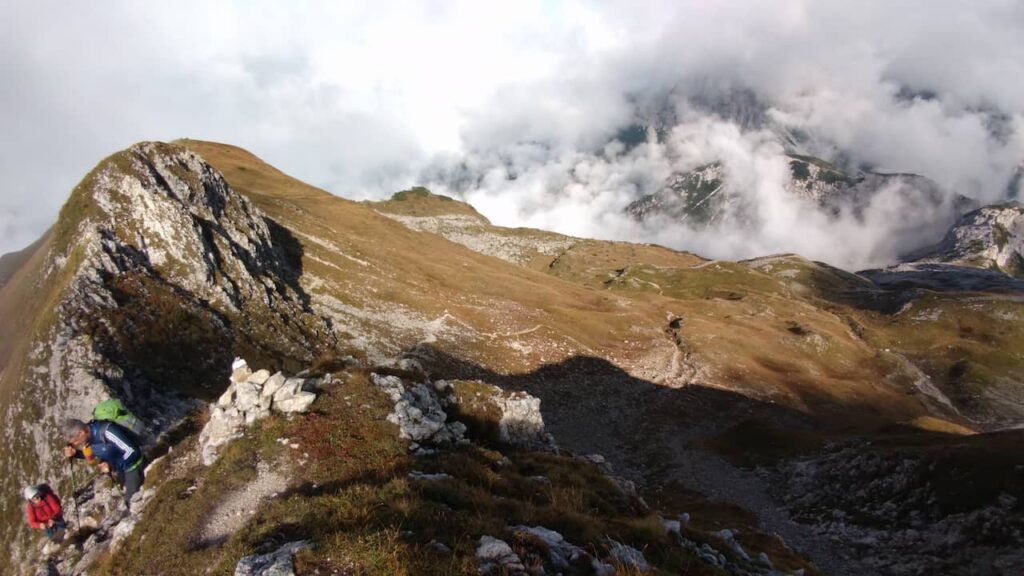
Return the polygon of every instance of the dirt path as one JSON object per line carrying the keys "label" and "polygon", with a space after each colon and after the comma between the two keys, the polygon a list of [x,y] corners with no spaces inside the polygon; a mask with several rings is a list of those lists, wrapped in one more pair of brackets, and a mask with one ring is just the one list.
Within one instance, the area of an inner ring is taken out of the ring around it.
{"label": "dirt path", "polygon": [[233,533],[243,527],[255,514],[257,509],[262,501],[285,490],[287,486],[287,478],[272,470],[268,463],[261,461],[257,466],[257,477],[242,489],[225,499],[212,513],[210,522],[204,527],[200,535],[201,541],[209,545],[222,543]]}

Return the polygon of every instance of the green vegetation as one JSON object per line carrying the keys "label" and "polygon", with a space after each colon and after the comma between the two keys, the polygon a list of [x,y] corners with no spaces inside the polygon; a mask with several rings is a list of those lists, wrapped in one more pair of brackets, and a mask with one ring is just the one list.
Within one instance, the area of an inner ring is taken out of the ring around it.
{"label": "green vegetation", "polygon": [[[392,406],[386,397],[370,383],[366,373],[358,370],[344,373],[345,382],[325,392],[314,405],[314,412],[290,421],[279,416],[264,420],[227,448],[210,469],[194,466],[164,481],[137,528],[117,553],[105,559],[96,574],[230,574],[240,556],[270,549],[286,541],[311,538],[318,546],[297,556],[298,574],[330,573],[431,575],[476,574],[475,548],[482,534],[505,539],[525,558],[530,553],[543,555],[543,545],[509,532],[509,525],[541,525],[560,532],[570,541],[593,553],[601,550],[605,536],[640,547],[661,574],[713,575],[722,573],[701,563],[669,539],[655,514],[643,511],[594,465],[556,454],[515,451],[500,452],[474,445],[445,449],[436,456],[418,459],[408,456],[407,441],[398,440],[395,427],[385,420]],[[223,499],[244,489],[255,478],[259,461],[291,476],[290,489],[261,504],[249,523],[222,543],[201,542],[198,536]],[[449,479],[416,481],[406,476],[412,471],[449,474]],[[435,541],[444,543],[452,549],[451,555],[439,554],[430,545]],[[169,457],[188,458],[180,450]],[[176,467],[168,462],[161,475]]]}
{"label": "green vegetation", "polygon": [[817,179],[827,184],[833,184],[847,182],[851,181],[849,176],[848,176],[832,164],[820,158],[809,156],[794,154],[787,154],[791,159],[790,164],[791,171],[793,178],[800,180],[807,180],[811,177],[809,165],[815,165],[819,170]]}
{"label": "green vegetation", "polygon": [[791,173],[793,178],[799,180],[807,180],[810,176],[810,171],[806,162],[798,161],[791,161],[790,164]]}
{"label": "green vegetation", "polygon": [[424,199],[433,197],[439,201],[446,202],[451,202],[455,200],[445,195],[434,194],[424,187],[419,186],[392,194],[394,195],[389,199],[397,202],[415,199]]}
{"label": "green vegetation", "polygon": [[460,215],[471,216],[480,220],[482,225],[489,225],[489,222],[470,205],[447,196],[433,193],[424,187],[415,187],[410,189],[395,193],[389,200],[381,202],[369,202],[375,209],[385,213],[419,217],[453,215]]}

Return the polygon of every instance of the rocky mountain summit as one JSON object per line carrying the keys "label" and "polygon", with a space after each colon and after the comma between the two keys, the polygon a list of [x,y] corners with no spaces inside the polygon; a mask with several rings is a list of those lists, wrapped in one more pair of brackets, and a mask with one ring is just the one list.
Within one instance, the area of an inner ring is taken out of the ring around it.
{"label": "rocky mountain summit", "polygon": [[958,221],[939,244],[911,257],[922,262],[943,262],[996,270],[1010,276],[1024,278],[1024,206],[1018,201],[984,207],[967,214]]}
{"label": "rocky mountain summit", "polygon": [[[832,215],[847,213],[860,218],[874,201],[899,200],[908,213],[923,211],[928,214],[937,212],[946,216],[935,218],[941,226],[947,226],[972,205],[971,201],[961,196],[950,197],[934,182],[920,175],[865,172],[849,175],[823,159],[792,153],[786,155],[790,176],[783,189],[794,198],[815,206]],[[686,223],[697,230],[725,223],[736,226],[749,226],[756,223],[756,211],[751,193],[743,189],[744,184],[732,180],[721,163],[715,162],[684,173],[676,173],[669,177],[659,191],[635,201],[624,210],[639,221],[666,219]]]}
{"label": "rocky mountain summit", "polygon": [[149,422],[156,434],[169,430],[197,405],[195,398],[214,393],[212,369],[231,353],[232,343],[280,358],[309,359],[317,348],[331,343],[326,321],[309,313],[296,286],[285,249],[273,238],[275,226],[245,198],[231,190],[221,175],[191,150],[147,142],[107,158],[78,185],[62,211],[60,222],[39,245],[33,272],[10,282],[10,319],[21,332],[10,334],[3,375],[4,389],[17,392],[4,421],[5,432],[12,438],[13,453],[32,457],[3,459],[4,510],[9,518],[21,507],[10,495],[29,478],[58,477],[65,471],[57,458],[59,422],[68,417],[85,417],[100,399],[114,395]]}
{"label": "rocky mountain summit", "polygon": [[[99,399],[115,395],[149,423],[156,437],[141,513],[129,518],[103,506],[105,489],[81,490],[73,498],[93,520],[54,557],[58,574],[90,564],[92,573],[259,573],[290,568],[294,573],[600,573],[604,571],[705,574],[1012,574],[1024,567],[1014,554],[1024,453],[1006,438],[1024,419],[1021,398],[1024,302],[1018,280],[977,261],[921,262],[883,271],[847,272],[791,254],[727,263],[654,246],[573,238],[541,231],[497,228],[464,203],[416,188],[379,203],[350,202],[294,180],[238,147],[192,141],[138,144],[105,160],[75,189],[53,230],[32,249],[4,261],[6,280],[0,288],[0,390],[13,457],[0,459],[5,487],[3,524],[18,573],[29,573],[36,545],[20,523],[16,486],[46,479],[64,496],[72,490],[53,427],[65,416],[85,417]],[[807,163],[802,193],[818,201],[829,196],[828,167]],[[976,538],[959,529],[964,523],[1006,531],[1007,538]],[[224,375],[236,356],[262,370],[239,366],[229,382]],[[977,498],[950,485],[984,487]],[[898,468],[901,481],[886,483],[884,471]],[[710,171],[690,184],[707,187],[714,179]],[[996,569],[972,565],[971,557],[990,559]],[[944,528],[932,532],[917,524],[932,521]]]}

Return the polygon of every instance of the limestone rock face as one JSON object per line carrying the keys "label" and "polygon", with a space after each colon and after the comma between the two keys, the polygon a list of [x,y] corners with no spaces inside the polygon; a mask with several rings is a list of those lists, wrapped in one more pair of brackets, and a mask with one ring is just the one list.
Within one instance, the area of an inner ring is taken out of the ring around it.
{"label": "limestone rock face", "polygon": [[967,214],[952,228],[940,244],[924,251],[916,260],[923,262],[941,262],[995,269],[1009,275],[1024,279],[1024,206],[1018,201],[1003,204],[987,206]]}
{"label": "limestone rock face", "polygon": [[543,418],[540,407],[541,403],[540,399],[523,392],[514,392],[510,394],[499,394],[494,397],[494,401],[500,410],[502,415],[498,425],[502,441],[517,447],[537,449],[548,449],[555,448],[554,438],[546,432]]}
{"label": "limestone rock face", "polygon": [[[86,419],[99,399],[116,397],[147,423],[154,438],[179,423],[197,406],[192,390],[213,387],[225,362],[230,361],[233,343],[258,327],[268,353],[310,362],[321,346],[330,347],[334,337],[324,320],[306,309],[294,262],[279,241],[285,233],[253,204],[230,187],[220,173],[197,154],[179,145],[148,142],[133,146],[102,161],[73,191],[39,257],[34,285],[38,298],[52,304],[33,333],[24,335],[26,356],[21,366],[0,376],[19,400],[11,404],[0,429],[12,440],[12,451],[32,456],[0,461],[0,490],[7,494],[38,477],[58,482],[68,475],[49,434],[65,418]],[[222,408],[235,399],[224,396],[219,402]]]}
{"label": "limestone rock face", "polygon": [[[477,380],[448,382],[440,380],[434,383],[434,388],[446,394],[446,401],[452,403],[460,403],[460,408],[492,421],[497,425],[498,441],[516,447],[535,450],[557,451],[557,445],[552,435],[547,432],[541,411],[541,400],[523,391],[508,392],[497,386]],[[459,392],[463,385],[467,387],[466,392]]]}

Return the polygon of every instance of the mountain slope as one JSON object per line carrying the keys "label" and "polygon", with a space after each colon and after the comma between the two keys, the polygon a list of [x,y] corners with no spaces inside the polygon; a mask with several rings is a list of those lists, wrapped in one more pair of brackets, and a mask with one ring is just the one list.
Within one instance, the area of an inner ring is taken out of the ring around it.
{"label": "mountain slope", "polygon": [[[1012,290],[929,291],[882,283],[788,254],[742,262],[711,261],[659,247],[570,238],[541,231],[495,228],[467,205],[414,189],[383,203],[353,203],[292,179],[241,148],[188,140],[173,144],[142,143],[105,161],[76,188],[53,232],[0,291],[0,308],[19,330],[4,359],[3,391],[10,400],[8,430],[29,430],[17,450],[36,457],[3,461],[7,489],[41,476],[60,478],[47,428],[64,415],[84,416],[97,397],[113,392],[165,430],[192,408],[222,391],[222,370],[236,354],[266,366],[295,369],[348,354],[373,364],[419,367],[435,379],[477,379],[540,397],[548,426],[570,451],[603,453],[646,491],[669,491],[682,480],[723,500],[747,498],[765,523],[837,573],[845,573],[844,544],[824,542],[811,527],[794,524],[757,479],[710,456],[701,446],[748,420],[806,433],[808,451],[825,439],[928,429],[956,435],[1017,424],[1023,419],[1020,394],[1023,304]],[[4,516],[11,534],[18,510],[9,499]]]}
{"label": "mountain slope", "polygon": [[11,457],[2,459],[5,527],[9,534],[20,511],[17,486],[41,478],[58,478],[66,471],[59,460],[59,422],[66,417],[85,417],[98,400],[114,394],[151,423],[155,432],[163,432],[202,399],[216,394],[214,370],[240,351],[279,362],[311,360],[318,347],[330,346],[332,338],[324,321],[307,312],[300,292],[290,285],[287,258],[273,242],[273,227],[247,200],[230,190],[223,178],[191,151],[162,144],[141,144],[103,160],[73,191],[54,230],[0,293],[0,306],[18,332],[5,346],[0,390],[7,401],[4,431],[11,439]]}

